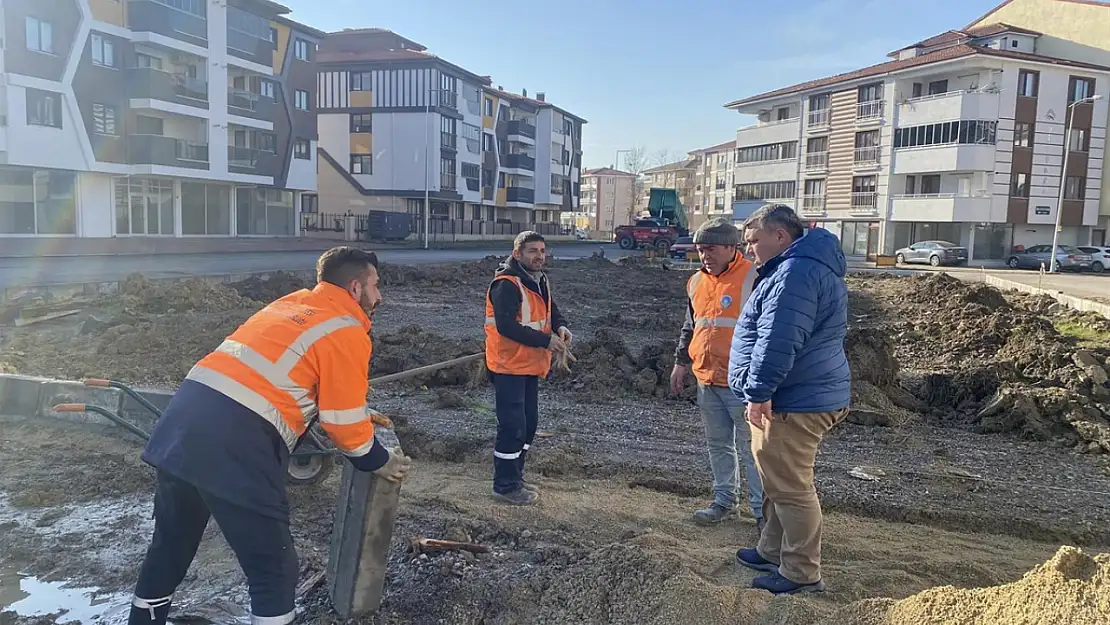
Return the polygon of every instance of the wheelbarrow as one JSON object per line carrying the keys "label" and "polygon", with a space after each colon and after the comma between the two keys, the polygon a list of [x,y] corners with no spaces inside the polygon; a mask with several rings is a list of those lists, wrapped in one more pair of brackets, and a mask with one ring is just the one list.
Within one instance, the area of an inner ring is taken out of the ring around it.
{"label": "wheelbarrow", "polygon": [[[314,418],[291,452],[286,474],[286,482],[292,485],[309,485],[321,482],[329,475],[334,465],[337,450]],[[91,412],[97,414],[122,427],[144,441],[150,440],[150,433],[118,413],[102,406],[80,403],[64,403],[53,406],[54,412],[78,413]],[[473,354],[442,362],[371,379],[370,384],[379,384],[401,380],[482,359],[485,354]],[[116,389],[132,399],[140,406],[154,415],[155,421],[163,416],[162,411],[137,391],[118,381],[105,379],[88,379],[83,382],[88,387]],[[372,410],[370,416],[375,425],[393,429],[393,423],[389,418]]]}

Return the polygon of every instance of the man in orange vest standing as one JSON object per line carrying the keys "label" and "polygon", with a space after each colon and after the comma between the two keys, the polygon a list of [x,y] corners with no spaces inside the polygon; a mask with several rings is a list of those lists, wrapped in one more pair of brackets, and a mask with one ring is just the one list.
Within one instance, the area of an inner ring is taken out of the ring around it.
{"label": "man in orange vest standing", "polygon": [[340,246],[324,253],[317,262],[317,287],[283,296],[252,316],[191,369],[152,432],[142,458],[157,469],[153,537],[138,577],[129,620],[129,625],[165,625],[175,591],[194,558],[211,515],[238,559],[248,582],[253,625],[284,625],[294,620],[294,602],[299,566],[290,531],[285,476],[291,450],[316,418],[340,451],[358,468],[394,481],[405,478],[411,461],[386,449],[376,439],[367,406],[371,316],[380,300],[376,254]]}
{"label": "man in orange vest standing", "polygon": [[546,248],[543,236],[534,231],[525,231],[516,236],[511,257],[499,267],[487,291],[485,311],[485,358],[491,381],[495,389],[496,414],[498,423],[494,457],[493,498],[500,502],[513,505],[532,505],[538,497],[538,487],[523,480],[525,457],[534,440],[538,421],[538,381],[549,374],[553,354],[564,353],[573,338],[552,296],[549,281],[543,271],[546,258]]}
{"label": "man in orange vest standing", "polygon": [[751,433],[744,415],[744,401],[733,394],[728,384],[728,369],[731,344],[736,322],[751,291],[756,275],[755,266],[739,252],[741,236],[737,228],[721,217],[709,220],[696,231],[693,240],[703,266],[687,282],[688,308],[675,356],[676,363],[671,374],[672,391],[676,394],[682,393],[686,374],[691,368],[698,385],[697,398],[705,429],[713,478],[714,500],[709,507],[694,512],[694,521],[705,526],[721,522],[734,514],[739,504],[740,470],[737,453],[742,457],[748,488],[748,499],[757,527],[761,532],[763,523],[762,509],[763,489],[750,447]]}

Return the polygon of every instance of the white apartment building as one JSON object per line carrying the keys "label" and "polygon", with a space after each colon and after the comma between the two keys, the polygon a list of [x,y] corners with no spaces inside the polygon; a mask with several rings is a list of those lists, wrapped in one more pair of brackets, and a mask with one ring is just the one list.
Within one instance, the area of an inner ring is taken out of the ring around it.
{"label": "white apartment building", "polygon": [[734,193],[734,171],[736,164],[736,141],[732,140],[718,145],[693,151],[688,154],[695,160],[696,174],[694,192],[694,206],[687,207],[688,218],[691,229],[695,229],[706,220],[715,217],[727,217],[733,213]]}
{"label": "white apartment building", "polygon": [[[1061,244],[1101,243],[1105,234],[1098,226],[1110,83],[1110,67],[1048,56],[1040,51],[1038,31],[1001,24],[989,24],[941,34],[892,53],[889,61],[849,73],[799,84],[732,102],[726,107],[758,118],[757,124],[737,131],[736,201],[780,202],[791,205],[806,219],[839,235],[846,255],[858,256],[886,253],[919,240],[942,239],[968,246],[971,260],[1003,259],[1014,247],[1050,243],[1059,210]],[[1072,134],[1065,139],[1065,122],[1072,121]],[[1063,205],[1057,200],[1063,184]]]}
{"label": "white apartment building", "polygon": [[313,98],[315,48],[322,33],[284,18],[290,9],[266,0],[248,0],[234,5],[196,0],[77,0],[65,4],[32,0],[3,0],[0,17],[5,36],[0,57],[0,237],[75,237],[293,235],[298,232],[297,207],[303,198],[311,202],[316,185],[316,123],[309,103]]}

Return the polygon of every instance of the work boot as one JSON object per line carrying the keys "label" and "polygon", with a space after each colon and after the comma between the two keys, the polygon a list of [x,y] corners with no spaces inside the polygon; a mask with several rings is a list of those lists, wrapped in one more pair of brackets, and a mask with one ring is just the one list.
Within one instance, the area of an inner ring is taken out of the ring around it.
{"label": "work boot", "polygon": [[713,525],[721,522],[735,515],[736,511],[736,507],[727,507],[715,502],[707,508],[698,510],[694,514],[694,519],[697,524],[702,525]]}
{"label": "work boot", "polygon": [[777,574],[779,565],[764,558],[760,555],[757,549],[753,548],[740,548],[736,554],[736,559],[738,564],[757,571]]}
{"label": "work boot", "polygon": [[493,498],[500,503],[511,505],[526,506],[534,504],[538,497],[538,493],[521,487],[520,489],[506,493],[493,492]]}
{"label": "work boot", "polygon": [[756,577],[751,584],[752,588],[761,589],[769,591],[775,595],[800,593],[821,592],[825,591],[825,584],[820,580],[813,583],[805,584],[801,584],[788,579],[777,572],[768,575]]}
{"label": "work boot", "polygon": [[538,495],[540,491],[539,485],[522,480],[522,488],[537,494]]}

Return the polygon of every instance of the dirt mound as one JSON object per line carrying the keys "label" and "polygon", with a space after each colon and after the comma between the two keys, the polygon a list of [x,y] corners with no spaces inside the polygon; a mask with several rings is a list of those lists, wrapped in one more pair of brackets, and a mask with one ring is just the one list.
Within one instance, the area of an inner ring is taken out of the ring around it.
{"label": "dirt mound", "polygon": [[195,278],[178,282],[163,282],[150,280],[141,274],[136,273],[129,276],[120,287],[119,301],[126,308],[146,313],[220,312],[259,307],[258,303],[241,295],[234,289],[221,284],[213,284],[199,278]]}
{"label": "dirt mound", "polygon": [[899,601],[877,599],[858,602],[842,608],[830,617],[819,622],[823,625],[1095,625],[1110,622],[1110,553],[1092,557],[1073,547],[1060,547],[1054,557],[1013,583],[989,588],[965,589],[948,586],[933,588]]}
{"label": "dirt mound", "polygon": [[[418,326],[406,326],[394,332],[375,333],[373,337],[374,350],[371,360],[371,377],[378,377],[483,352],[483,341],[474,340],[454,341],[424,330]],[[475,385],[483,383],[485,378],[484,359],[479,360],[405,380],[403,384],[428,386]]]}
{"label": "dirt mound", "polygon": [[571,364],[571,373],[555,372],[556,382],[598,398],[614,398],[614,394],[631,394],[652,396],[661,398],[669,395],[669,376],[674,363],[673,355],[676,345],[675,341],[646,345],[637,356],[631,352],[618,332],[607,327],[596,331],[593,337],[580,342],[576,342],[572,349],[579,362]]}
{"label": "dirt mound", "polygon": [[454,286],[473,285],[489,281],[506,257],[491,255],[480,260],[445,264],[413,265],[399,265],[384,263],[379,264],[380,282],[384,286]]}
{"label": "dirt mound", "polygon": [[264,303],[268,303],[301,289],[311,288],[315,285],[290,273],[278,271],[264,279],[256,276],[252,276],[242,281],[228,285],[244,297]]}

